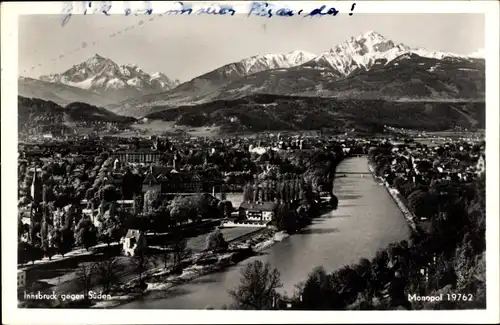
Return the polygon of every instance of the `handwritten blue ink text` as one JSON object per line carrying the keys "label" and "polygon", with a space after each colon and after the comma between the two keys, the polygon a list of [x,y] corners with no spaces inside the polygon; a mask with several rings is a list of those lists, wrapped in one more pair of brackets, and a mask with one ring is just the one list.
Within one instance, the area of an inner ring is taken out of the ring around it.
{"label": "handwritten blue ink text", "polygon": [[[341,12],[334,7],[328,7],[324,5],[314,9],[308,13],[298,7],[296,10],[286,7],[278,7],[274,4],[270,2],[252,2],[246,11],[248,17],[253,16],[265,17],[270,18],[274,16],[283,17],[291,17],[295,16],[310,17],[336,16]],[[101,13],[110,17],[112,6],[112,1],[79,1],[69,2],[64,2],[62,12],[63,15],[62,26],[66,26],[73,14],[84,14],[82,15]],[[234,16],[237,12],[231,5],[214,3],[205,7],[200,7],[194,12],[192,5],[188,3],[178,1],[173,3],[180,6],[176,9],[175,7],[161,13],[157,12],[160,16],[167,15],[191,15],[193,12],[199,15],[229,15]],[[123,1],[123,8],[125,16],[134,15],[153,15],[152,1],[135,1],[133,10],[130,5],[130,1]],[[349,16],[352,16],[356,3],[352,3],[350,10]]]}

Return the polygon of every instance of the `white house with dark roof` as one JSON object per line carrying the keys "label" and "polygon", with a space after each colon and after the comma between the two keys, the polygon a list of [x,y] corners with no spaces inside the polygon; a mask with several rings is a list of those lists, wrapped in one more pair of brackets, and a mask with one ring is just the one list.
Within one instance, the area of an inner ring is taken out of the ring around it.
{"label": "white house with dark roof", "polygon": [[246,216],[248,220],[264,222],[268,222],[272,221],[276,212],[277,206],[276,202],[244,202],[240,204],[240,209],[244,209]]}

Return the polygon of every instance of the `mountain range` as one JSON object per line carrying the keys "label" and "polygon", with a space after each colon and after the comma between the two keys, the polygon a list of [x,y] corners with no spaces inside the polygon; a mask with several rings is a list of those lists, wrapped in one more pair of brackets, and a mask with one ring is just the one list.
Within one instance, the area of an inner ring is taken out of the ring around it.
{"label": "mountain range", "polygon": [[403,44],[397,44],[375,32],[369,32],[357,37],[353,37],[318,55],[300,51],[280,55],[272,54],[259,55],[221,67],[193,79],[171,90],[109,105],[108,108],[119,114],[141,117],[154,112],[179,106],[199,104],[216,100],[233,99],[260,93],[284,95],[378,99],[386,99],[390,100],[403,98],[432,100],[443,99],[484,99],[485,64],[483,59],[442,52],[433,52],[421,48],[413,49]]}
{"label": "mountain range", "polygon": [[[238,98],[251,98],[262,94],[300,98],[325,98],[340,101],[358,100],[364,103],[380,100],[386,103],[419,101],[425,103],[427,110],[431,102],[483,102],[485,90],[485,61],[478,53],[468,56],[442,52],[435,52],[420,48],[413,49],[403,44],[398,44],[375,32],[368,32],[347,40],[318,55],[299,50],[284,54],[260,54],[220,67],[181,84],[160,73],[149,75],[135,65],[119,65],[97,54],[86,61],[74,66],[61,74],[43,76],[38,80],[26,78],[19,78],[20,96],[46,99],[65,106],[72,101],[85,102],[105,108],[117,114],[137,118],[146,117],[151,118],[164,117],[163,111],[179,108],[192,112],[188,107],[209,108],[212,102],[234,104],[241,108]],[[462,116],[470,113],[468,109],[460,110]],[[472,115],[468,121],[475,120]]]}

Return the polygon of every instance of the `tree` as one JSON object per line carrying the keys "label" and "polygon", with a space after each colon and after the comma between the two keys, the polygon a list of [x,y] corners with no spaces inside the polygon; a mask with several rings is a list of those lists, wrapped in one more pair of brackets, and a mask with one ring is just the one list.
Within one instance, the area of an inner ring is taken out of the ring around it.
{"label": "tree", "polygon": [[249,184],[245,184],[243,188],[243,202],[248,202],[252,201],[253,197],[253,193],[252,188]]}
{"label": "tree", "polygon": [[417,217],[421,218],[425,217],[427,218],[431,218],[435,212],[434,205],[434,201],[430,194],[422,190],[414,190],[408,197],[408,205],[410,209],[414,212]]}
{"label": "tree", "polygon": [[138,214],[142,213],[144,202],[144,197],[141,195],[134,195],[133,200],[133,208],[134,214],[138,215]]}
{"label": "tree", "polygon": [[195,220],[198,214],[196,207],[190,199],[185,197],[177,197],[169,204],[170,210],[170,214],[173,220],[178,223],[183,223],[189,220]]}
{"label": "tree", "polygon": [[61,248],[62,244],[62,239],[61,230],[56,228],[53,228],[50,234],[49,246],[53,247],[55,252],[60,253]]}
{"label": "tree", "polygon": [[97,231],[96,229],[88,217],[85,217],[81,219],[76,228],[76,241],[77,245],[83,246],[87,251],[91,247],[97,245]]}
{"label": "tree", "polygon": [[228,248],[228,244],[225,240],[223,235],[219,228],[216,228],[213,232],[209,233],[209,234],[206,238],[206,250],[211,250],[216,251],[225,250]]}
{"label": "tree", "polygon": [[54,246],[51,239],[51,233],[53,229],[53,227],[52,226],[48,224],[46,220],[45,219],[42,223],[40,232],[41,242],[41,247],[46,257],[47,256],[51,261],[51,257],[55,254],[55,252]]}
{"label": "tree", "polygon": [[118,220],[110,217],[104,220],[99,228],[98,234],[99,240],[103,242],[108,244],[108,246],[113,242],[119,241],[123,234],[123,229],[120,224]]}
{"label": "tree", "polygon": [[176,269],[180,267],[183,260],[191,256],[192,252],[187,246],[187,240],[179,237],[176,237],[171,245],[172,255],[172,260],[173,264]]}
{"label": "tree", "polygon": [[225,217],[224,208],[224,201],[219,201],[217,205],[217,207],[219,214],[220,217]]}
{"label": "tree", "polygon": [[300,308],[308,310],[322,310],[331,309],[335,302],[335,298],[333,287],[332,287],[329,275],[325,271],[324,267],[320,266],[313,269],[313,271],[309,274],[308,278],[301,289],[301,297]]}
{"label": "tree", "polygon": [[98,282],[103,288],[103,292],[108,292],[114,284],[118,282],[119,278],[117,274],[119,270],[118,260],[114,257],[110,256],[105,259],[96,263],[95,266],[95,272],[98,278]]}
{"label": "tree", "polygon": [[297,227],[297,216],[295,212],[290,208],[288,203],[283,203],[278,206],[275,216],[275,222],[278,229],[287,231],[288,233],[292,233],[296,231]]}
{"label": "tree", "polygon": [[224,217],[226,218],[230,217],[234,209],[231,201],[226,200],[224,201],[220,201],[218,204],[219,214]]}
{"label": "tree", "polygon": [[203,193],[187,199],[191,200],[193,205],[195,206],[196,210],[197,217],[206,218],[215,218],[219,217],[218,209],[217,208],[217,204],[220,200],[215,199],[210,195],[206,193]]}
{"label": "tree", "polygon": [[161,245],[161,249],[157,252],[159,253],[157,254],[161,262],[163,262],[164,268],[165,269],[167,269],[168,264],[173,260],[173,253],[170,246],[166,243],[164,243]]}
{"label": "tree", "polygon": [[143,274],[151,263],[151,262],[146,254],[141,253],[133,256],[131,260],[134,266],[134,269],[139,278],[139,282],[142,286],[142,279]]}
{"label": "tree", "polygon": [[61,238],[60,244],[57,251],[64,257],[64,254],[68,252],[73,248],[74,240],[74,235],[71,229],[64,227],[66,228],[62,228],[60,232]]}
{"label": "tree", "polygon": [[112,202],[117,200],[119,199],[119,195],[117,190],[115,186],[110,184],[104,186],[101,191],[102,199],[108,202]]}
{"label": "tree", "polygon": [[156,209],[159,204],[159,199],[158,192],[156,191],[150,190],[145,193],[144,198],[144,206],[142,211],[146,214],[151,212]]}
{"label": "tree", "polygon": [[253,186],[252,193],[253,197],[252,198],[252,202],[256,202],[258,200],[259,194],[259,188],[256,182]]}
{"label": "tree", "polygon": [[278,295],[276,290],[282,286],[280,279],[280,273],[276,268],[272,269],[269,261],[264,264],[258,260],[247,264],[241,272],[241,277],[239,286],[234,290],[229,291],[229,292],[239,309],[248,309],[261,310],[273,308],[273,304]]}
{"label": "tree", "polygon": [[331,202],[329,202],[333,209],[337,209],[338,205],[338,200],[337,196],[336,196],[332,194],[330,201]]}
{"label": "tree", "polygon": [[92,278],[94,274],[94,264],[90,262],[83,262],[78,264],[78,268],[76,274],[76,282],[81,291],[82,290],[83,290],[85,299],[88,299],[88,293],[92,287]]}
{"label": "tree", "polygon": [[32,262],[34,264],[34,260],[39,260],[43,258],[43,253],[42,249],[36,246],[32,246],[30,243],[24,242],[20,242],[18,245],[18,263],[20,264],[24,264],[28,262]]}

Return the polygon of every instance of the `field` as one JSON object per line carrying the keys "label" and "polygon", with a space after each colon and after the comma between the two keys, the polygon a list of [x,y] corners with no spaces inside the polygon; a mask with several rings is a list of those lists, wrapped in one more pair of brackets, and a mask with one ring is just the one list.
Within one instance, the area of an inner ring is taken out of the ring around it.
{"label": "field", "polygon": [[169,121],[154,120],[149,122],[133,124],[132,127],[133,128],[141,133],[145,136],[156,135],[161,135],[165,133],[165,132],[175,134],[181,135],[185,134],[193,136],[204,137],[211,137],[216,136],[219,132],[219,127],[199,127],[177,126],[176,127],[175,122]]}

